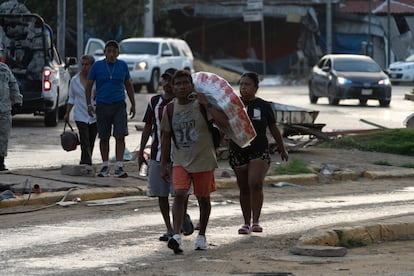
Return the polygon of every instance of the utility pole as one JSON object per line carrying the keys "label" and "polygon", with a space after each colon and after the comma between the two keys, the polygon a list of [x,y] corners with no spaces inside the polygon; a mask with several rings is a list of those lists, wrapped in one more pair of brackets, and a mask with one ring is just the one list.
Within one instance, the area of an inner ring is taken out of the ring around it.
{"label": "utility pole", "polygon": [[372,15],[372,11],[371,0],[368,0],[368,4],[369,12],[368,16],[369,20],[368,29],[368,38],[367,51],[367,55],[371,57],[373,57],[373,47],[372,34],[371,27]]}
{"label": "utility pole", "polygon": [[265,75],[267,74],[266,63],[266,58],[265,37],[265,28],[264,24],[263,5],[263,0],[247,0],[246,7],[243,13],[243,18],[244,22],[255,22],[259,21],[261,23],[261,27],[262,49],[262,74]]}
{"label": "utility pole", "polygon": [[144,13],[144,37],[153,37],[154,35],[153,15],[153,0],[145,0]]}
{"label": "utility pole", "polygon": [[66,30],[65,26],[66,20],[66,0],[58,0],[57,11],[58,18],[57,21],[57,48],[60,56],[63,58],[66,56],[65,49],[65,36]]}
{"label": "utility pole", "polygon": [[386,67],[387,69],[391,62],[391,38],[390,15],[390,0],[387,0],[387,37],[387,55]]}

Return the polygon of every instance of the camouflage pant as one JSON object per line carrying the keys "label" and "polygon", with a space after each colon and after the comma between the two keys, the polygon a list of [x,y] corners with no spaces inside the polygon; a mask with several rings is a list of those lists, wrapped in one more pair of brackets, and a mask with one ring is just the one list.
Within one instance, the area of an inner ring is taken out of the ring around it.
{"label": "camouflage pant", "polygon": [[0,112],[0,156],[7,156],[8,142],[12,125],[12,117],[10,113],[11,112]]}

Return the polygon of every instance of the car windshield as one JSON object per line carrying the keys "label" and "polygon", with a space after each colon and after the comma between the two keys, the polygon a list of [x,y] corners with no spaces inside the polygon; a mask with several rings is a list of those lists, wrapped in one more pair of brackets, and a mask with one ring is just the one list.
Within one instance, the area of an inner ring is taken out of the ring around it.
{"label": "car windshield", "polygon": [[374,62],[369,60],[355,59],[336,59],[334,63],[334,69],[338,71],[353,72],[377,72],[381,71],[381,68]]}
{"label": "car windshield", "polygon": [[120,53],[123,54],[142,54],[157,55],[158,51],[159,43],[153,42],[145,42],[139,41],[141,42],[124,42],[120,44]]}

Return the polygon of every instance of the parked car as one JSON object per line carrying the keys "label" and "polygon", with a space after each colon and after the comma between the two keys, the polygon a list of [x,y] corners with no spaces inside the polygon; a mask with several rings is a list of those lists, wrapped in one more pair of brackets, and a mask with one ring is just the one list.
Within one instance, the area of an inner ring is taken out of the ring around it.
{"label": "parked car", "polygon": [[66,111],[66,106],[68,98],[68,92],[70,77],[68,66],[77,63],[76,58],[67,58],[65,63],[61,58],[55,46],[52,29],[48,26],[40,16],[36,14],[26,13],[16,14],[8,13],[6,14],[0,14],[0,27],[2,42],[6,56],[6,62],[15,76],[19,86],[20,91],[23,96],[23,103],[21,108],[15,109],[13,115],[18,114],[31,114],[44,116],[44,122],[45,126],[52,127],[58,124],[59,119],[63,118]]}
{"label": "parked car", "polygon": [[414,82],[414,54],[406,58],[405,61],[401,61],[395,62],[390,64],[387,70],[387,72],[392,83],[398,84],[400,82]]}
{"label": "parked car", "polygon": [[368,56],[363,55],[343,54],[330,54],[322,57],[312,70],[308,85],[309,89],[309,97],[311,103],[317,103],[319,97],[328,97],[329,104],[334,105],[338,105],[340,100],[345,99],[358,99],[361,105],[366,105],[368,100],[373,99],[379,101],[380,106],[386,107],[390,105],[392,87],[388,76],[374,60]]}
{"label": "parked car", "polygon": [[[149,93],[156,93],[159,86],[161,74],[167,69],[171,67],[188,70],[192,72],[194,71],[192,50],[184,40],[172,38],[162,38],[152,37],[150,38],[130,38],[122,40],[119,44],[120,50],[120,54],[118,58],[124,60],[128,65],[135,91],[138,93],[141,89],[142,85],[146,85],[147,89]],[[104,59],[103,52],[105,41],[95,38],[90,38],[87,43],[85,49],[86,54],[94,55],[96,59]]]}

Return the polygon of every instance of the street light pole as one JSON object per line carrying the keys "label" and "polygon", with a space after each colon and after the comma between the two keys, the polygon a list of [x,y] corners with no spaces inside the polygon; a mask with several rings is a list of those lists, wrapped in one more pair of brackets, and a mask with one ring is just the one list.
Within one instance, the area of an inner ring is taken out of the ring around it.
{"label": "street light pole", "polygon": [[263,75],[265,75],[267,74],[266,59],[266,55],[265,38],[265,33],[264,18],[264,14],[262,15],[261,24],[262,42],[262,51],[263,57],[262,55],[263,63]]}
{"label": "street light pole", "polygon": [[83,0],[77,0],[77,57],[80,58],[83,53],[84,43],[83,31],[84,27],[83,14]]}
{"label": "street light pole", "polygon": [[58,18],[57,21],[57,46],[59,54],[63,57],[65,57],[65,36],[66,30],[65,26],[66,20],[66,0],[58,0],[57,11]]}
{"label": "street light pole", "polygon": [[388,67],[391,62],[391,37],[390,30],[391,32],[390,21],[390,0],[387,0],[387,36],[387,55],[386,68],[388,68]]}

